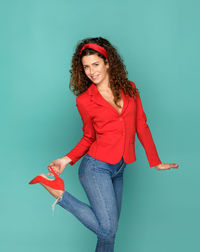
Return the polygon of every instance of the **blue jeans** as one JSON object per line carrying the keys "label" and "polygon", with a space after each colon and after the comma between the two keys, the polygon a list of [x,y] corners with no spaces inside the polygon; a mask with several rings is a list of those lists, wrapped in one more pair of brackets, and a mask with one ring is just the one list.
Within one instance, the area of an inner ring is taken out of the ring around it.
{"label": "blue jeans", "polygon": [[73,196],[69,192],[65,191],[62,196],[56,203],[70,212],[77,218],[88,228],[97,235],[97,243],[95,252],[114,252],[114,244],[120,213],[122,200],[123,178],[123,174],[126,164],[122,158],[117,164],[110,164],[96,159],[92,157],[87,153],[82,159],[78,171],[79,179],[87,195],[90,205],[84,203]]}

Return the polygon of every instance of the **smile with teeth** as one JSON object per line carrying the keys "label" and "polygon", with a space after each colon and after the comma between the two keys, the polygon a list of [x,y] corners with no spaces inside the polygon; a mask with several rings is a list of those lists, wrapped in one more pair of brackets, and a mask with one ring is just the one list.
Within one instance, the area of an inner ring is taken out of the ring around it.
{"label": "smile with teeth", "polygon": [[99,75],[94,75],[96,76],[92,76],[92,79],[94,79],[98,78]]}

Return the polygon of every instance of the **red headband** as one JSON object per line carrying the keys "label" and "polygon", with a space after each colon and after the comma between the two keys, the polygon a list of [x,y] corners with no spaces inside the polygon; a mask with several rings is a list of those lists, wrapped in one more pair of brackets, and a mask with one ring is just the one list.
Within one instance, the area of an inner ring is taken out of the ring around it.
{"label": "red headband", "polygon": [[87,43],[89,44],[85,44],[82,48],[80,52],[80,56],[82,52],[82,51],[87,48],[90,48],[95,50],[102,54],[105,58],[109,58],[107,56],[107,52],[104,47],[98,45],[93,43]]}

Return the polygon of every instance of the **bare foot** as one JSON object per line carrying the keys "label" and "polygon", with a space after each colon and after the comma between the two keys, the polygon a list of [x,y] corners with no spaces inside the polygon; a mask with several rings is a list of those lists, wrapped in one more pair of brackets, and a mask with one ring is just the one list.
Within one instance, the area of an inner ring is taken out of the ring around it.
{"label": "bare foot", "polygon": [[[60,199],[64,191],[60,190],[57,190],[46,185],[42,183],[39,183],[43,186],[44,186],[47,191],[57,199],[59,198]],[[55,179],[51,179],[44,174],[41,174],[39,175],[47,179],[52,181],[53,180]]]}

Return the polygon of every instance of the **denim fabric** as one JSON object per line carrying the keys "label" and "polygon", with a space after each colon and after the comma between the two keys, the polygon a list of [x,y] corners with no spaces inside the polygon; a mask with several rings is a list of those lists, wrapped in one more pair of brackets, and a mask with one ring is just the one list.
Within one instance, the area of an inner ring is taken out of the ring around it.
{"label": "denim fabric", "polygon": [[95,252],[114,252],[114,243],[121,209],[123,185],[123,174],[126,164],[122,158],[117,164],[109,164],[91,157],[88,153],[82,158],[78,171],[79,179],[87,195],[90,205],[84,203],[73,196],[69,192],[65,191],[62,196],[58,201],[57,204],[61,206],[70,212],[82,222],[83,224],[97,235],[97,244]]}

